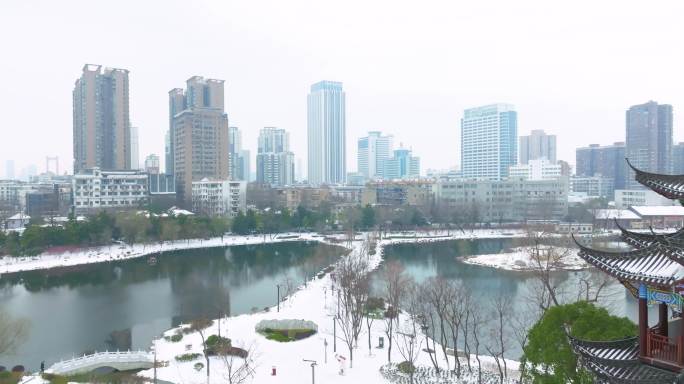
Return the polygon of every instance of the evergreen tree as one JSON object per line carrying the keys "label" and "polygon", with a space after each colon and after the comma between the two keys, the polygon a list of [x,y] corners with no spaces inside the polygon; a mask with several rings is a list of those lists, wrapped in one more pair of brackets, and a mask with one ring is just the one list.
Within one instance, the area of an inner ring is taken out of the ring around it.
{"label": "evergreen tree", "polygon": [[546,311],[540,320],[530,329],[521,364],[528,364],[530,368],[528,374],[534,383],[552,384],[581,383],[592,383],[593,381],[588,372],[578,368],[577,359],[567,339],[566,330],[571,336],[590,341],[624,339],[636,335],[637,327],[629,319],[610,315],[607,310],[584,301],[553,307]]}

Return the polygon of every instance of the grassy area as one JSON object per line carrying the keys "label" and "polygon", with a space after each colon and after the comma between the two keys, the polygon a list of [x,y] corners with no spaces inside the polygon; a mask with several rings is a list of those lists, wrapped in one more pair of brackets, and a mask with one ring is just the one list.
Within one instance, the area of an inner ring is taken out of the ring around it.
{"label": "grassy area", "polygon": [[117,371],[108,373],[98,374],[92,373],[67,376],[44,374],[43,378],[47,380],[52,384],[66,384],[70,382],[87,383],[128,384],[135,384],[144,383],[148,382],[144,379],[136,376],[136,374],[139,370],[134,371],[129,371],[121,372]]}
{"label": "grassy area", "polygon": [[2,371],[4,372],[0,372],[0,384],[14,384],[18,383],[21,378],[23,374],[24,373],[15,373],[7,371]]}
{"label": "grassy area", "polygon": [[266,329],[263,331],[258,332],[263,335],[268,339],[280,342],[289,342],[303,339],[307,338],[316,333],[316,330],[306,329],[296,329],[282,330]]}

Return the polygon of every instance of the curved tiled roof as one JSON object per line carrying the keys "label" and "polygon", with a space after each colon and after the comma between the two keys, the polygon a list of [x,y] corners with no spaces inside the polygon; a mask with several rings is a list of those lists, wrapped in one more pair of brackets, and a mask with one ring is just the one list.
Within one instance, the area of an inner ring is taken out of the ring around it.
{"label": "curved tiled roof", "polygon": [[642,232],[636,232],[628,230],[621,226],[616,219],[615,224],[621,232],[621,236],[625,242],[636,248],[640,248],[647,247],[656,243],[671,244],[676,244],[680,243],[684,244],[684,227],[674,232],[668,233],[654,233],[652,229],[651,229],[650,233]]}
{"label": "curved tiled roof", "polygon": [[636,173],[635,179],[640,183],[663,196],[670,199],[680,199],[684,198],[684,175],[668,175],[652,173],[640,170],[635,167],[626,159],[628,164]]}
{"label": "curved tiled roof", "polygon": [[639,342],[636,337],[622,340],[610,341],[585,341],[568,336],[573,351],[578,355],[583,366],[594,374],[596,383],[621,383],[626,384],[631,383],[660,384],[675,383],[677,378],[675,373],[641,363],[638,358]]}
{"label": "curved tiled roof", "polygon": [[675,281],[684,278],[684,268],[678,260],[683,259],[681,253],[671,247],[655,244],[636,250],[621,252],[613,252],[594,249],[584,246],[575,240],[579,250],[578,255],[588,263],[621,280],[643,283],[665,287],[671,287]]}

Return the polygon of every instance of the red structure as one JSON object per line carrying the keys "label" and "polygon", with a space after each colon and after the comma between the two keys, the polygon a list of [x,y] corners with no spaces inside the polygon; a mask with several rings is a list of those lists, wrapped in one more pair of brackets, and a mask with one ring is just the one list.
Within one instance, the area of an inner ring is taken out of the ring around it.
{"label": "red structure", "polygon": [[[638,337],[618,341],[592,342],[570,338],[573,349],[580,359],[580,363],[594,374],[597,383],[684,383],[684,320],[682,316],[684,299],[684,228],[669,234],[642,233],[632,232],[618,226],[624,240],[635,249],[624,252],[612,252],[588,248],[578,243],[580,250],[578,255],[590,264],[619,280],[638,301],[639,321],[639,332]],[[640,171],[629,164],[636,173],[636,180],[656,192],[671,199],[684,199],[684,175],[661,175]],[[649,306],[658,306],[657,319],[649,319]]]}

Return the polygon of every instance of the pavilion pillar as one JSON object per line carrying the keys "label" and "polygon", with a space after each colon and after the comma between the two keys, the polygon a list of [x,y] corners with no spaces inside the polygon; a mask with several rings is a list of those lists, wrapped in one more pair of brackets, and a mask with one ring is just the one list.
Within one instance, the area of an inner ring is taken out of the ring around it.
{"label": "pavilion pillar", "polygon": [[665,303],[660,303],[659,306],[659,323],[660,335],[664,336],[668,336],[668,307]]}
{"label": "pavilion pillar", "polygon": [[648,357],[648,346],[649,342],[648,337],[648,317],[647,294],[647,290],[646,286],[642,284],[639,288],[638,310],[639,324],[639,353],[640,357]]}

